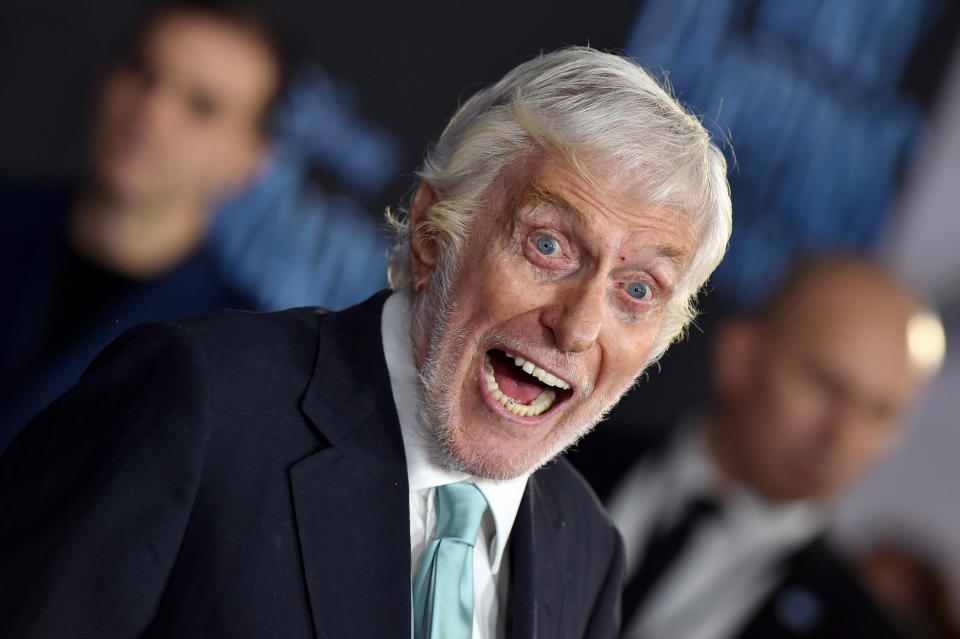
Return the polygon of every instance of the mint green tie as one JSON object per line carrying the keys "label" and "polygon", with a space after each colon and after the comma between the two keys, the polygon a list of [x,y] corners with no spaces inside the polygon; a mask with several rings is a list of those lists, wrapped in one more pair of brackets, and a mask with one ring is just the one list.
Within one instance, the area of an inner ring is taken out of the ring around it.
{"label": "mint green tie", "polygon": [[473,549],[487,502],[478,488],[471,484],[461,482],[437,487],[437,526],[435,536],[422,555],[414,581],[413,598],[415,625],[414,639],[470,639],[472,635],[474,602],[473,589]]}

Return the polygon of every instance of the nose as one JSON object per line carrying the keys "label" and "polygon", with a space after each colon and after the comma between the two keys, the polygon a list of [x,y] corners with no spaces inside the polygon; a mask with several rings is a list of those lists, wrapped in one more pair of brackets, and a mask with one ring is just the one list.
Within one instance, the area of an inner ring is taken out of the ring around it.
{"label": "nose", "polygon": [[565,352],[581,352],[587,350],[597,341],[602,324],[606,292],[605,280],[598,276],[588,280],[570,284],[566,289],[560,292],[557,299],[542,312],[541,322],[552,331],[557,348]]}
{"label": "nose", "polygon": [[821,422],[820,435],[820,442],[825,449],[838,450],[844,446],[847,440],[856,429],[860,420],[859,410],[854,399],[844,395],[833,398]]}

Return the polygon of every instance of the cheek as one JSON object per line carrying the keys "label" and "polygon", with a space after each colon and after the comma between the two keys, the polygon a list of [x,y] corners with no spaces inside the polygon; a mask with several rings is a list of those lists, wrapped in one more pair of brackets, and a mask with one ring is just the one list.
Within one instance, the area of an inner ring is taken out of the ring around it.
{"label": "cheek", "polygon": [[782,423],[788,428],[794,431],[802,431],[805,424],[814,424],[821,421],[828,408],[822,393],[816,385],[797,372],[787,369],[775,369],[765,378],[764,387],[759,389],[758,396],[766,399],[768,410],[767,419]]}
{"label": "cheek", "polygon": [[482,252],[462,256],[457,281],[454,286],[459,294],[456,307],[468,312],[471,317],[470,324],[481,326],[490,325],[543,306],[551,298],[550,285],[530,281],[523,273],[514,256],[505,253],[493,242],[485,244],[476,243]]}
{"label": "cheek", "polygon": [[897,438],[893,430],[889,429],[878,430],[876,425],[865,425],[858,430],[849,447],[848,457],[850,466],[857,471],[865,469],[888,454],[895,445]]}
{"label": "cheek", "polygon": [[232,176],[239,161],[239,148],[214,132],[191,123],[182,125],[177,133],[175,140],[171,139],[168,147],[170,151],[167,157],[171,164],[171,169],[187,178],[194,178],[192,182],[216,182]]}
{"label": "cheek", "polygon": [[176,144],[170,146],[177,149],[184,158],[197,163],[208,162],[213,159],[229,159],[224,142],[216,133],[181,116],[181,120],[177,123],[175,132],[171,139],[176,139]]}
{"label": "cheek", "polygon": [[634,339],[626,340],[611,346],[607,343],[602,344],[600,366],[597,378],[601,389],[607,393],[618,393],[631,383],[642,371],[650,352],[652,344],[652,338],[640,332]]}
{"label": "cheek", "polygon": [[745,400],[746,412],[744,419],[749,431],[743,439],[742,443],[758,463],[777,466],[800,451],[806,450],[816,436],[810,425],[817,423],[812,414],[816,412],[810,400],[798,396],[789,385],[768,383],[755,386],[752,398],[748,396]]}
{"label": "cheek", "polygon": [[598,339],[603,353],[603,373],[617,379],[625,379],[628,383],[642,372],[652,351],[662,325],[663,310],[651,311],[649,315],[641,316],[632,321],[626,321],[612,306],[608,300],[600,335]]}

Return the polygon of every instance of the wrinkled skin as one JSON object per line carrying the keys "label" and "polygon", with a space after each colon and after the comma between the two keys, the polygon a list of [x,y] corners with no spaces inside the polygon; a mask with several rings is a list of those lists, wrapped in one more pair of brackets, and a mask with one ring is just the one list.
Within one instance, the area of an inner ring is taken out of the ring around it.
{"label": "wrinkled skin", "polygon": [[[450,311],[439,331],[436,308],[426,309],[420,333],[414,335],[417,359],[428,380],[425,396],[435,433],[445,442],[446,463],[480,476],[502,478],[515,477],[540,465],[585,433],[631,384],[644,367],[658,332],[669,300],[699,239],[695,227],[673,209],[644,206],[642,189],[626,177],[589,182],[560,160],[546,160],[491,192],[483,209],[475,214],[446,299],[436,302]],[[519,417],[504,409],[489,393],[483,379],[484,355],[491,349],[505,350],[524,357],[572,384],[567,397],[538,417]],[[421,296],[434,294],[438,249],[431,239],[415,233],[412,239],[414,288]],[[414,228],[437,197],[428,185],[421,185],[410,214]],[[640,300],[628,292],[644,291]]]}

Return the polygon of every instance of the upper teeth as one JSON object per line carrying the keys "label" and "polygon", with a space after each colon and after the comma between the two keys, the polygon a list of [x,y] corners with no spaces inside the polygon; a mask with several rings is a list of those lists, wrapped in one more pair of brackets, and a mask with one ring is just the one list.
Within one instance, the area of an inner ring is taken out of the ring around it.
{"label": "upper teeth", "polygon": [[513,359],[516,366],[520,367],[527,373],[535,377],[548,385],[557,387],[565,390],[570,388],[570,384],[560,378],[528,361],[522,357],[506,352],[507,356]]}
{"label": "upper teeth", "polygon": [[490,361],[489,354],[485,356],[484,370],[488,390],[495,399],[509,411],[521,416],[536,416],[545,412],[552,406],[556,396],[556,392],[549,388],[543,389],[537,397],[528,404],[521,404],[501,391],[495,377],[494,370]]}

